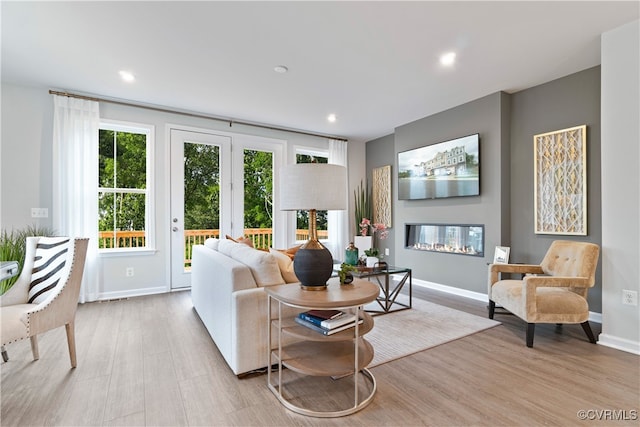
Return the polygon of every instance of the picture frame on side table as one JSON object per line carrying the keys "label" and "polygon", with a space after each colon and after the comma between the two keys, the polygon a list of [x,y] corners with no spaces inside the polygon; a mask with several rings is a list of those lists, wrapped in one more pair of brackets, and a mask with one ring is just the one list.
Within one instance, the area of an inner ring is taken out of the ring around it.
{"label": "picture frame on side table", "polygon": [[535,216],[534,225],[536,234],[572,235],[587,235],[587,178],[586,171],[587,167],[586,124],[561,130],[540,134],[534,136],[534,210]]}
{"label": "picture frame on side table", "polygon": [[502,246],[496,246],[495,250],[493,263],[496,264],[508,264],[509,262],[510,247]]}

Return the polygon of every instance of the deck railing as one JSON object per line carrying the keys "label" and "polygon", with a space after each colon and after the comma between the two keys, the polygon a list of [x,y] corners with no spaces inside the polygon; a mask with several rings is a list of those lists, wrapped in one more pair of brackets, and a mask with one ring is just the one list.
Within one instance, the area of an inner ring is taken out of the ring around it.
{"label": "deck railing", "polygon": [[[145,231],[99,231],[99,248],[103,249],[120,248],[128,248],[145,247]],[[217,228],[208,230],[185,230],[184,234],[185,244],[185,267],[190,267],[192,256],[192,246],[196,244],[203,244],[206,239],[211,238],[220,238],[220,232]],[[244,236],[252,240],[254,247],[264,249],[272,248],[273,238],[273,230],[270,228],[248,228],[244,230]],[[309,231],[304,229],[298,229],[296,232],[296,240],[299,241],[307,240],[309,236]],[[329,236],[327,230],[317,230],[319,239],[325,239]]]}

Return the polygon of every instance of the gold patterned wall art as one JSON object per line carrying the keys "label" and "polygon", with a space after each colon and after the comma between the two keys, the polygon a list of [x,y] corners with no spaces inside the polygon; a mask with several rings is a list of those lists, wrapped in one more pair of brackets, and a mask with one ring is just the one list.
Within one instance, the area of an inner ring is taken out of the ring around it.
{"label": "gold patterned wall art", "polygon": [[534,162],[535,172],[534,176],[535,230],[535,234],[582,235],[587,235],[587,224],[586,125],[555,131],[534,136]]}
{"label": "gold patterned wall art", "polygon": [[373,213],[373,223],[382,223],[388,228],[390,228],[392,224],[391,205],[391,164],[373,169],[373,182],[372,191]]}

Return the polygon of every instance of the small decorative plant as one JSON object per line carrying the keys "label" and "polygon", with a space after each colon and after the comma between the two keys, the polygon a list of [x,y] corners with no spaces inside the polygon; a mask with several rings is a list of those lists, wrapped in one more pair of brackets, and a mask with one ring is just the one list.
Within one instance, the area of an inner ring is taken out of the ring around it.
{"label": "small decorative plant", "polygon": [[348,284],[352,282],[353,280],[353,276],[349,273],[354,270],[355,272],[356,268],[350,264],[342,263],[338,272],[338,275],[340,280],[340,284]]}
{"label": "small decorative plant", "polygon": [[379,257],[379,252],[378,248],[369,248],[371,249],[364,250],[365,255],[368,257]]}

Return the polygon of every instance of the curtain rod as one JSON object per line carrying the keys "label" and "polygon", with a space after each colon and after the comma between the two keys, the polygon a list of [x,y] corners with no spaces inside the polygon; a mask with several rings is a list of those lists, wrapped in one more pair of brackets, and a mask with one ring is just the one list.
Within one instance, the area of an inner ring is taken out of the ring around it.
{"label": "curtain rod", "polygon": [[68,92],[62,92],[53,90],[49,90],[49,94],[74,98],[98,102],[112,103],[112,104],[135,107],[142,108],[159,112],[177,114],[192,117],[224,122],[228,122],[231,128],[234,124],[254,127],[271,130],[281,131],[316,137],[323,138],[327,138],[346,142],[349,139],[339,137],[279,127],[254,123],[231,119],[227,119],[201,113],[189,112],[172,109],[167,107],[155,106],[137,103],[129,101],[102,98],[77,94]]}

